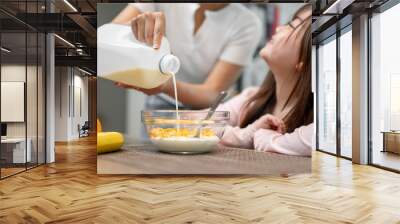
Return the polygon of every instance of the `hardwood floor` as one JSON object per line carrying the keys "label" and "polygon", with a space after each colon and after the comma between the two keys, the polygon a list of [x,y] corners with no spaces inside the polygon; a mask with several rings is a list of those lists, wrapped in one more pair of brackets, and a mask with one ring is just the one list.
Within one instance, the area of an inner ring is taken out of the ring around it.
{"label": "hardwood floor", "polygon": [[373,154],[373,160],[374,164],[375,164],[387,167],[398,170],[400,170],[400,154],[396,154],[391,152],[383,152],[376,150]]}
{"label": "hardwood floor", "polygon": [[165,223],[400,223],[400,175],[368,166],[353,165],[348,161],[317,152],[313,154],[313,174],[284,177],[218,176],[97,176],[96,171],[95,139],[87,138],[84,140],[65,145],[57,145],[56,163],[40,167],[0,181],[0,223]]}
{"label": "hardwood floor", "polygon": [[9,168],[11,167],[3,168],[5,167],[1,168],[1,176],[2,178],[5,177],[21,172],[25,171],[25,167],[21,168],[23,167],[14,168],[14,167]]}

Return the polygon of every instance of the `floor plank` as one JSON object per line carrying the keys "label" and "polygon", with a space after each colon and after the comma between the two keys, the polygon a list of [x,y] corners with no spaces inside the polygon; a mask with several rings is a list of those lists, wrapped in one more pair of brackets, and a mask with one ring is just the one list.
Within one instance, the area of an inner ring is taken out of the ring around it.
{"label": "floor plank", "polygon": [[376,150],[373,153],[373,157],[372,159],[374,164],[379,165],[393,169],[398,170],[400,170],[400,154],[398,154],[390,152],[383,152]]}
{"label": "floor plank", "polygon": [[400,175],[368,166],[354,165],[349,161],[317,152],[312,155],[313,173],[288,177],[216,176],[138,176],[96,175],[95,138],[86,138],[69,144],[57,144],[56,163],[40,167],[0,181],[0,223],[180,223],[400,223],[400,184]]}

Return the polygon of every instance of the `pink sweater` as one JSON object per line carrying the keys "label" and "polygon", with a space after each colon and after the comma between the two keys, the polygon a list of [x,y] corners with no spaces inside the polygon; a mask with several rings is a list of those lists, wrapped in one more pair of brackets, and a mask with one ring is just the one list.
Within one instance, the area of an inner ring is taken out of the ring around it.
{"label": "pink sweater", "polygon": [[291,133],[281,134],[273,130],[267,129],[255,129],[250,125],[245,128],[238,127],[241,107],[246,101],[250,97],[257,92],[258,87],[251,87],[244,90],[242,93],[223,104],[218,107],[217,110],[222,111],[230,111],[230,117],[229,126],[227,126],[221,139],[221,143],[228,146],[242,148],[253,148],[258,151],[273,152],[290,155],[311,156],[313,142],[314,128],[313,124],[302,126],[296,129]]}

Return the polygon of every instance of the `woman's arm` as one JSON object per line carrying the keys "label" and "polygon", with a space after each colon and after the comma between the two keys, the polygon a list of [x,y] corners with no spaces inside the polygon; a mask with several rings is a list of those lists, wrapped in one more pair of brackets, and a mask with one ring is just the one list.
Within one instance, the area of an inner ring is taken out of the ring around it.
{"label": "woman's arm", "polygon": [[260,151],[264,151],[273,152],[290,155],[305,156],[311,156],[312,146],[312,139],[314,135],[314,124],[308,124],[310,125],[300,127],[296,129],[291,133],[281,134],[275,131],[267,129],[260,129],[254,133],[254,146],[255,150]]}
{"label": "woman's arm", "polygon": [[[213,69],[204,83],[200,84],[194,84],[178,81],[177,82],[178,98],[180,102],[191,107],[195,109],[201,109],[208,108],[214,101],[221,91],[227,90],[231,86],[232,86],[239,76],[242,66],[236,65],[225,61],[219,60],[216,64]],[[171,79],[164,87],[163,92],[172,97],[174,97],[174,90]]]}
{"label": "woman's arm", "polygon": [[[221,91],[227,90],[236,80],[239,76],[239,73],[242,67],[242,66],[237,65],[222,61],[218,61],[216,65],[204,83],[200,84],[195,84],[179,81],[177,79],[177,86],[178,98],[180,102],[195,109],[204,109],[210,107],[214,101]],[[174,92],[174,88],[172,78],[162,85],[158,87],[151,89],[147,89],[128,85],[121,83],[116,83],[117,86],[124,88],[129,88],[137,90],[142,92],[148,95],[152,95],[162,93],[166,94],[173,98],[175,97]]]}

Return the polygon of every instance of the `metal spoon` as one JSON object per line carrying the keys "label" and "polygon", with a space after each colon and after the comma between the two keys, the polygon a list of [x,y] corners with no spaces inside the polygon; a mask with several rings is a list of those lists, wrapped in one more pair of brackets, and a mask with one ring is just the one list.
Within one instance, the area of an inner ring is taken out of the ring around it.
{"label": "metal spoon", "polygon": [[226,97],[227,93],[226,91],[222,91],[218,96],[210,108],[206,116],[202,121],[201,119],[199,126],[196,130],[196,135],[195,133],[194,137],[200,137],[200,133],[201,133],[200,129],[204,126],[203,122],[211,118],[214,113],[216,109],[225,97]]}

